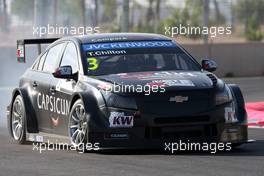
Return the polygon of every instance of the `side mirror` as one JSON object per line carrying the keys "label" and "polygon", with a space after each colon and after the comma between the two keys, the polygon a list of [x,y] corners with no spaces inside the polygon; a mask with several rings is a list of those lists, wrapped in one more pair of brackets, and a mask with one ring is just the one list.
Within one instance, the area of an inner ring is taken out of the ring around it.
{"label": "side mirror", "polygon": [[205,60],[202,60],[202,68],[207,71],[212,72],[216,70],[217,68],[217,63],[215,61],[207,59],[203,59]]}
{"label": "side mirror", "polygon": [[72,67],[70,66],[60,66],[62,67],[58,67],[55,71],[56,72],[52,73],[55,78],[68,79],[74,79],[74,74],[72,72]]}

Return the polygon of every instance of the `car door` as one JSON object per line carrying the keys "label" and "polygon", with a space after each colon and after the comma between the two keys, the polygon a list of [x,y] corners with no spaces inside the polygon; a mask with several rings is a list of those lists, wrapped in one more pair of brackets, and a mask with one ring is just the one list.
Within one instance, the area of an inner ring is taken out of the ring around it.
{"label": "car door", "polygon": [[[29,89],[30,95],[32,99],[32,105],[35,111],[38,123],[39,123],[39,126],[43,127],[42,125],[43,123],[40,117],[40,116],[42,112],[44,108],[45,110],[45,105],[46,104],[42,103],[42,95],[46,94],[45,93],[44,89],[42,88],[46,86],[44,85],[48,83],[48,81],[45,74],[42,71],[43,65],[47,55],[47,52],[45,52],[45,53],[41,55],[39,59],[38,64],[34,66],[34,68],[30,71],[30,75],[27,76],[30,81]],[[41,131],[43,131],[42,127],[38,129]]]}
{"label": "car door", "polygon": [[[59,104],[58,108],[56,113],[56,111],[52,113],[51,121],[52,123],[51,124],[54,129],[54,133],[56,134],[67,135],[68,133],[68,118],[70,111],[70,100],[74,90],[77,83],[77,81],[72,79],[61,79],[53,77],[52,81],[51,82],[51,89],[55,90],[53,93],[53,95],[59,103]],[[79,69],[78,58],[77,48],[74,43],[70,42],[68,42],[61,59],[60,66],[71,66],[72,68],[72,73],[78,73]]]}
{"label": "car door", "polygon": [[57,66],[58,66],[65,43],[61,43],[52,47],[43,55],[44,59],[40,60],[38,73],[34,74],[32,78],[32,85],[35,89],[35,93],[33,95],[33,101],[35,105],[35,109],[36,111],[39,129],[40,131],[45,132],[52,132],[53,130],[50,121],[50,117],[51,113],[55,110],[54,103],[52,96],[52,92],[50,89],[50,83],[52,78],[53,78],[52,74]]}

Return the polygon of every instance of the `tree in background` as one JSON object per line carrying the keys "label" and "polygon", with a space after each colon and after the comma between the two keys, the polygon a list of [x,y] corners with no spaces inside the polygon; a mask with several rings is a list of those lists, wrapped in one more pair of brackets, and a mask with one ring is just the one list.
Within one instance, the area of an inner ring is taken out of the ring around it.
{"label": "tree in background", "polygon": [[158,30],[158,25],[160,18],[160,11],[161,1],[159,0],[149,0],[148,2],[148,6],[146,16],[146,25],[147,23],[146,28],[150,29],[149,30],[149,32],[157,32]]}
{"label": "tree in background", "polygon": [[[49,7],[49,5],[47,1],[45,1],[35,0],[34,3],[34,26],[36,27],[40,26],[44,26],[47,25],[48,21],[47,11]],[[41,36],[39,37],[43,37],[45,36]]]}
{"label": "tree in background", "polygon": [[86,5],[85,0],[81,0],[78,2],[80,2],[81,16],[82,26],[84,26],[85,28],[86,24],[86,12],[85,14],[86,10]]}
{"label": "tree in background", "polygon": [[[222,15],[224,14],[221,14],[219,6],[219,1],[217,0],[213,0],[213,3],[215,11],[215,20],[217,24],[224,24],[226,21],[224,16]],[[232,7],[232,0],[231,1],[230,7],[231,5]]]}
{"label": "tree in background", "polygon": [[146,15],[146,19],[145,19],[147,26],[147,28],[152,28],[153,26],[153,22],[154,18],[153,20],[154,14],[153,8],[154,0],[148,0],[148,6]]}
{"label": "tree in background", "polygon": [[131,31],[136,32],[141,32],[144,27],[145,22],[145,18],[138,18],[138,12],[142,12],[142,14],[144,9],[142,5],[135,0],[131,0],[130,17],[130,23]]}
{"label": "tree in background", "polygon": [[57,23],[57,14],[58,16],[57,10],[58,6],[57,8],[58,1],[57,0],[53,0],[52,3],[52,7],[54,8],[52,8],[53,22],[52,21],[53,25],[56,25]]}
{"label": "tree in background", "polygon": [[249,40],[257,41],[261,41],[263,38],[263,34],[261,30],[261,24],[263,24],[264,20],[264,0],[240,0],[234,8],[237,14],[239,19],[243,21],[244,23],[245,30],[244,30],[246,38]]}
{"label": "tree in background", "polygon": [[11,7],[11,13],[16,15],[20,17],[21,20],[28,20],[33,21],[34,19],[34,0],[14,0],[13,2],[12,0]]}
{"label": "tree in background", "polygon": [[114,19],[115,21],[116,15],[117,4],[116,0],[106,0],[102,1],[104,5],[104,9],[102,22],[109,22],[111,23]]}
{"label": "tree in background", "polygon": [[7,10],[7,5],[6,0],[3,0],[3,29],[5,32],[9,32],[9,26],[10,24],[8,15]]}
{"label": "tree in background", "polygon": [[[186,26],[190,25],[189,26],[201,27],[201,24],[203,24],[203,20],[202,16],[203,12],[203,0],[186,0],[185,3],[184,8],[175,8],[174,11],[173,15],[169,18],[161,21],[159,27],[159,31],[160,33],[164,33],[164,26],[171,26],[171,27],[175,26],[179,26],[181,25]],[[185,36],[194,39],[200,38],[202,36],[199,34],[190,34]]]}
{"label": "tree in background", "polygon": [[[139,22],[138,22],[137,26],[134,26],[134,31],[143,32],[153,32],[157,33],[160,32],[160,14],[161,6],[167,2],[167,0],[148,0],[148,6],[147,6],[145,14],[145,18],[140,18]],[[141,9],[143,11],[140,13],[144,13],[143,9],[145,9],[137,3],[135,3],[135,6],[138,6],[137,9]]]}
{"label": "tree in background", "polygon": [[[185,3],[183,8],[175,8],[174,11],[173,15],[169,18],[161,21],[159,26],[159,30],[157,30],[161,33],[164,33],[164,26],[177,26],[179,27],[180,25],[185,26],[197,27],[201,28],[205,26],[206,27],[215,26],[226,23],[225,17],[221,13],[219,6],[219,0],[185,0]],[[199,39],[203,37],[204,42],[207,43],[208,39],[207,35],[202,36],[200,33],[190,33],[192,34],[187,34],[184,36],[193,39]],[[214,9],[215,10],[210,12],[210,7]],[[212,13],[213,11],[216,15],[211,15]]]}
{"label": "tree in background", "polygon": [[121,24],[121,32],[129,32],[129,0],[124,0],[122,4],[122,9]]}
{"label": "tree in background", "polygon": [[[101,21],[100,21],[104,29],[105,27],[106,31],[120,32],[122,27],[121,20],[123,20],[123,14],[124,16],[123,9],[124,8],[128,8],[126,7],[124,7],[124,3],[122,0],[122,2],[115,0],[102,0],[101,6],[103,10],[102,9],[101,16],[102,14]],[[130,27],[126,28],[129,29],[129,28]],[[128,13],[130,12],[125,12]],[[128,1],[127,3],[129,3]],[[129,6],[127,7],[129,8]]]}
{"label": "tree in background", "polygon": [[58,10],[60,15],[59,16],[61,20],[65,26],[69,26],[69,24],[74,25],[78,25],[82,24],[83,25],[85,19],[85,15],[83,12],[83,7],[82,7],[84,2],[81,2],[84,0],[58,0]]}
{"label": "tree in background", "polygon": [[[203,26],[205,27],[209,27],[209,16],[210,12],[209,9],[209,0],[203,0]],[[209,35],[205,34],[203,36],[204,43],[208,43],[208,36]]]}
{"label": "tree in background", "polygon": [[97,26],[98,24],[98,8],[99,4],[98,6],[98,0],[94,0],[94,7],[95,5],[94,12],[94,18],[93,16],[94,21],[93,22],[94,26]]}
{"label": "tree in background", "polygon": [[157,33],[158,31],[158,24],[160,20],[160,14],[161,0],[156,0],[156,6],[154,16],[154,32]]}

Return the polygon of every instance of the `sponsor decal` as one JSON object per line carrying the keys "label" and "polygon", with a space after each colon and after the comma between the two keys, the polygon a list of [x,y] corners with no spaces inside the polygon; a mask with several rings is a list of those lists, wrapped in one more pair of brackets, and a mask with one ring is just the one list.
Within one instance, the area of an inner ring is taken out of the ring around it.
{"label": "sponsor decal", "polygon": [[127,116],[123,113],[125,112],[111,112],[109,119],[110,128],[111,127],[118,127],[120,128],[133,127],[133,123],[134,117],[132,116]]}
{"label": "sponsor decal", "polygon": [[235,115],[235,109],[232,107],[226,107],[225,110],[225,120],[227,123],[230,122],[237,122],[238,121]]}
{"label": "sponsor decal", "polygon": [[31,142],[35,141],[35,136],[31,134],[29,134],[28,139],[28,141],[32,141]]}
{"label": "sponsor decal", "polygon": [[103,50],[120,49],[126,49],[143,48],[150,48],[167,47],[174,47],[177,45],[173,42],[169,41],[136,41],[134,42],[121,42],[105,43],[89,44],[85,44],[83,45],[83,49],[86,51],[92,51]]}
{"label": "sponsor decal", "polygon": [[33,142],[43,142],[44,141],[44,137],[39,135],[37,135],[29,134],[28,139],[26,140]]}
{"label": "sponsor decal", "polygon": [[128,134],[110,134],[110,137],[113,138],[128,138]]}
{"label": "sponsor decal", "polygon": [[152,81],[152,82],[145,84],[150,86],[153,87],[157,86],[163,88],[165,91],[164,87],[165,87],[167,86],[163,83],[165,82],[157,81]]}
{"label": "sponsor decal", "polygon": [[177,103],[182,103],[189,100],[189,97],[187,96],[176,96],[174,97],[170,97],[169,101],[171,102],[175,101]]}
{"label": "sponsor decal", "polygon": [[91,70],[97,70],[99,66],[98,62],[96,58],[87,58],[87,61],[89,65],[88,70],[88,71]]}
{"label": "sponsor decal", "polygon": [[125,37],[115,37],[111,38],[100,38],[90,40],[93,42],[99,42],[112,41],[127,40],[127,38]]}
{"label": "sponsor decal", "polygon": [[177,76],[181,78],[184,78],[186,76],[192,77],[196,77],[197,76],[191,73],[185,72],[174,72],[166,71],[162,71],[160,72],[156,72],[138,73],[123,74],[119,74],[117,75],[121,77],[120,78],[128,79],[135,78],[141,80],[158,80],[166,78],[167,79],[172,79],[176,77],[174,76]]}
{"label": "sponsor decal", "polygon": [[118,55],[126,54],[126,51],[124,50],[105,50],[101,51],[91,51],[87,52],[87,55],[90,56],[99,56]]}
{"label": "sponsor decal", "polygon": [[17,61],[20,62],[25,63],[25,51],[23,50],[25,50],[23,45],[18,45],[17,48],[17,54],[16,52],[17,57]]}
{"label": "sponsor decal", "polygon": [[129,137],[130,136],[126,133],[113,133],[109,134],[105,134],[104,138],[107,139],[128,139]]}
{"label": "sponsor decal", "polygon": [[43,142],[44,140],[43,136],[38,136],[38,134],[35,138],[35,141],[38,142]]}
{"label": "sponsor decal", "polygon": [[56,114],[64,115],[68,115],[69,113],[69,108],[70,106],[69,101],[68,101],[65,99],[59,98],[52,96],[40,93],[38,93],[37,98],[37,104],[39,109],[48,111],[58,113]]}
{"label": "sponsor decal", "polygon": [[59,117],[55,118],[53,117],[51,118],[52,124],[55,128],[56,127],[59,125]]}
{"label": "sponsor decal", "polygon": [[17,52],[17,57],[24,57],[24,49],[23,45],[18,45]]}
{"label": "sponsor decal", "polygon": [[162,84],[166,86],[170,86],[168,87],[173,86],[195,86],[191,80],[157,80],[153,81],[153,83]]}

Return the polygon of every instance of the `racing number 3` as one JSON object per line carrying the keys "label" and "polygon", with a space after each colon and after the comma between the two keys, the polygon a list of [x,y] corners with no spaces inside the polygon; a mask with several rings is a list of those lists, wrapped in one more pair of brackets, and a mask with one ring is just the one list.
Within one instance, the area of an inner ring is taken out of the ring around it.
{"label": "racing number 3", "polygon": [[97,69],[99,65],[98,66],[97,59],[95,58],[87,58],[87,60],[89,64],[88,70],[96,70]]}

